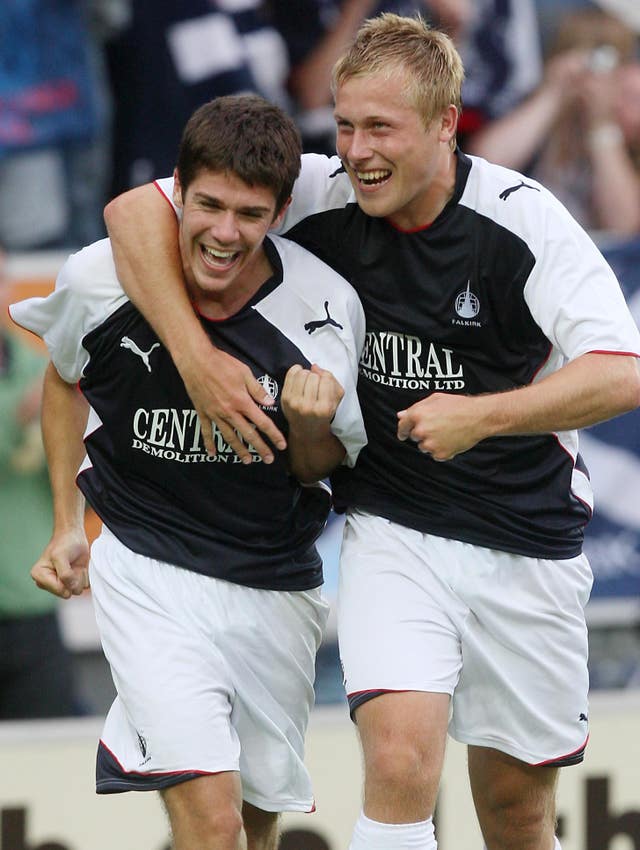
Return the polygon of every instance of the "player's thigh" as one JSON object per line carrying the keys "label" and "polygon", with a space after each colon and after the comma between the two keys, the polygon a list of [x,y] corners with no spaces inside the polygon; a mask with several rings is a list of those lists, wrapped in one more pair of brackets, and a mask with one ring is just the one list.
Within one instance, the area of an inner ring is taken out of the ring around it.
{"label": "player's thigh", "polygon": [[338,598],[338,636],[346,687],[352,710],[358,705],[360,693],[374,691],[418,691],[452,694],[458,680],[462,659],[460,648],[459,625],[467,613],[451,592],[445,577],[446,567],[440,556],[437,539],[381,518],[357,512],[349,515],[346,522],[341,553]]}
{"label": "player's thigh", "polygon": [[588,736],[588,645],[584,611],[592,583],[591,571],[585,556],[558,561],[535,559],[474,547],[474,552],[462,559],[456,588],[471,612],[462,635],[463,668],[454,697],[450,732],[454,738],[469,745],[499,750],[527,764],[569,765],[581,760]]}
{"label": "player's thigh", "polygon": [[229,610],[236,606],[239,631],[228,630],[221,638],[220,646],[227,660],[235,692],[231,720],[241,742],[240,764],[245,802],[267,812],[312,810],[314,804],[310,778],[304,762],[304,741],[310,713],[314,700],[315,656],[322,639],[328,608],[318,589],[298,592],[269,591],[243,588],[242,592],[232,591],[229,600]]}
{"label": "player's thigh", "polygon": [[204,620],[218,621],[224,614],[223,601],[207,598],[207,590],[216,595],[219,582],[130,552],[105,530],[93,546],[90,570],[96,617],[104,650],[110,665],[118,696],[107,718],[102,738],[106,764],[103,791],[109,788],[108,768],[122,773],[113,781],[132,783],[140,777],[149,779],[139,790],[151,789],[159,780],[158,775],[238,770],[240,745],[230,720],[234,691],[228,665],[214,638],[203,631]]}

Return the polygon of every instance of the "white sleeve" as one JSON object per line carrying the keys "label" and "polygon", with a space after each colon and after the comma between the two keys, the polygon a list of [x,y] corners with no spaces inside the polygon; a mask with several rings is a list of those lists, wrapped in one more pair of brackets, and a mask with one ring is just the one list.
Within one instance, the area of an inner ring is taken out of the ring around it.
{"label": "white sleeve", "polygon": [[[345,463],[352,466],[367,439],[357,394],[358,367],[365,336],[365,320],[362,306],[352,286],[343,278],[312,254],[285,238],[274,236],[272,240],[278,250],[283,264],[285,285],[277,288],[258,303],[254,309],[279,330],[292,342],[308,361],[332,372],[345,391],[332,424],[332,431],[343,444],[347,452]],[[310,332],[307,322],[325,318],[327,305],[335,324],[325,323],[316,331]]]}
{"label": "white sleeve", "polygon": [[525,299],[533,317],[548,338],[568,361],[589,352],[618,353],[640,355],[640,334],[626,303],[618,282],[612,270],[590,237],[556,201],[546,208],[539,253],[524,291]]}
{"label": "white sleeve", "polygon": [[[331,209],[344,208],[349,202],[355,202],[355,197],[348,177],[343,170],[341,160],[336,156],[330,157],[320,154],[309,153],[302,156],[300,174],[293,187],[291,202],[282,221],[272,232],[278,234],[283,234],[300,221],[313,214]],[[155,185],[171,205],[179,217],[180,213],[173,201],[173,176],[155,180]]]}
{"label": "white sleeve", "polygon": [[[350,332],[347,338],[341,338],[345,350],[344,355],[335,359],[326,367],[331,370],[344,389],[344,394],[331,425],[332,432],[341,442],[347,452],[343,463],[349,466],[354,466],[360,451],[368,443],[357,392],[358,366],[365,339],[365,321],[363,308],[354,291],[353,296],[347,300],[346,313],[348,317]],[[324,369],[323,362],[317,363]]]}
{"label": "white sleeve", "polygon": [[58,274],[54,291],[46,297],[30,298],[10,306],[9,311],[13,321],[32,332],[44,340],[53,364],[63,380],[73,384],[79,380],[90,357],[82,344],[86,335],[100,324],[109,315],[128,300],[117,280],[112,258],[109,240],[102,240],[69,257]]}
{"label": "white sleeve", "polygon": [[280,225],[274,232],[284,234],[297,223],[310,215],[332,209],[344,208],[348,203],[355,202],[355,196],[348,177],[342,166],[341,160],[336,156],[330,157],[320,154],[303,154],[300,174],[293,187],[292,200]]}

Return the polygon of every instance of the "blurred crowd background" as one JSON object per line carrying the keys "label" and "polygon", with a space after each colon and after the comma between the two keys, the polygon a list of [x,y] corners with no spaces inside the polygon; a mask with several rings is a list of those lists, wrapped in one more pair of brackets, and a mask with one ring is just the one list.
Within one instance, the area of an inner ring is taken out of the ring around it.
{"label": "blurred crowd background", "polygon": [[[3,261],[50,251],[69,252],[105,235],[102,208],[115,194],[172,172],[182,127],[198,104],[220,95],[254,90],[285,107],[298,122],[306,151],[333,153],[334,136],[329,78],[332,65],[362,21],[381,10],[421,14],[453,36],[467,67],[459,140],[463,150],[519,170],[549,187],[591,234],[614,265],[637,320],[640,316],[640,4],[633,0],[317,0],[3,0],[0,21],[0,243]],[[102,712],[111,693],[100,651],[70,652],[60,628],[57,601],[34,588],[28,570],[50,537],[51,507],[38,423],[43,354],[0,321],[0,719]],[[640,686],[640,422],[634,413],[613,428],[586,434],[587,462],[601,472],[604,511],[594,526],[590,555],[602,594],[600,613],[592,618],[591,672],[594,687],[617,688]],[[320,703],[343,700],[334,634],[330,633],[320,654],[317,691]],[[338,538],[337,521],[330,523],[325,552],[331,594]],[[0,266],[0,306],[11,290]],[[612,464],[624,477],[612,481]]]}

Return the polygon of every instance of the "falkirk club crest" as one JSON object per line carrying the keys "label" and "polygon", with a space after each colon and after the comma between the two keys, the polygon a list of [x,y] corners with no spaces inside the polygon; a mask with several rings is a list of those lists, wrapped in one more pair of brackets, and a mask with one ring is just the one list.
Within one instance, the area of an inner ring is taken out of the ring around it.
{"label": "falkirk club crest", "polygon": [[480,310],[480,303],[477,297],[470,289],[470,280],[466,289],[459,293],[456,297],[454,306],[457,314],[464,319],[472,319],[476,317]]}
{"label": "falkirk club crest", "polygon": [[268,393],[274,401],[277,397],[279,390],[277,382],[270,376],[268,374],[264,374],[259,378],[257,379],[258,383],[262,386],[266,393]]}

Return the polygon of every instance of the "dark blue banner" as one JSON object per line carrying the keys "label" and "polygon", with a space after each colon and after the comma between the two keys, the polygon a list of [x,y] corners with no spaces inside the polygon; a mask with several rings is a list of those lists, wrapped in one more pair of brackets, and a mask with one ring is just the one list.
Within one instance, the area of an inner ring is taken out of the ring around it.
{"label": "dark blue banner", "polygon": [[[634,412],[585,430],[580,437],[580,450],[589,469],[595,498],[595,514],[586,531],[585,550],[590,560],[595,578],[590,609],[592,616],[605,623],[620,624],[621,620],[640,619],[640,411]],[[640,239],[602,249],[618,278],[635,321],[640,325]]]}

